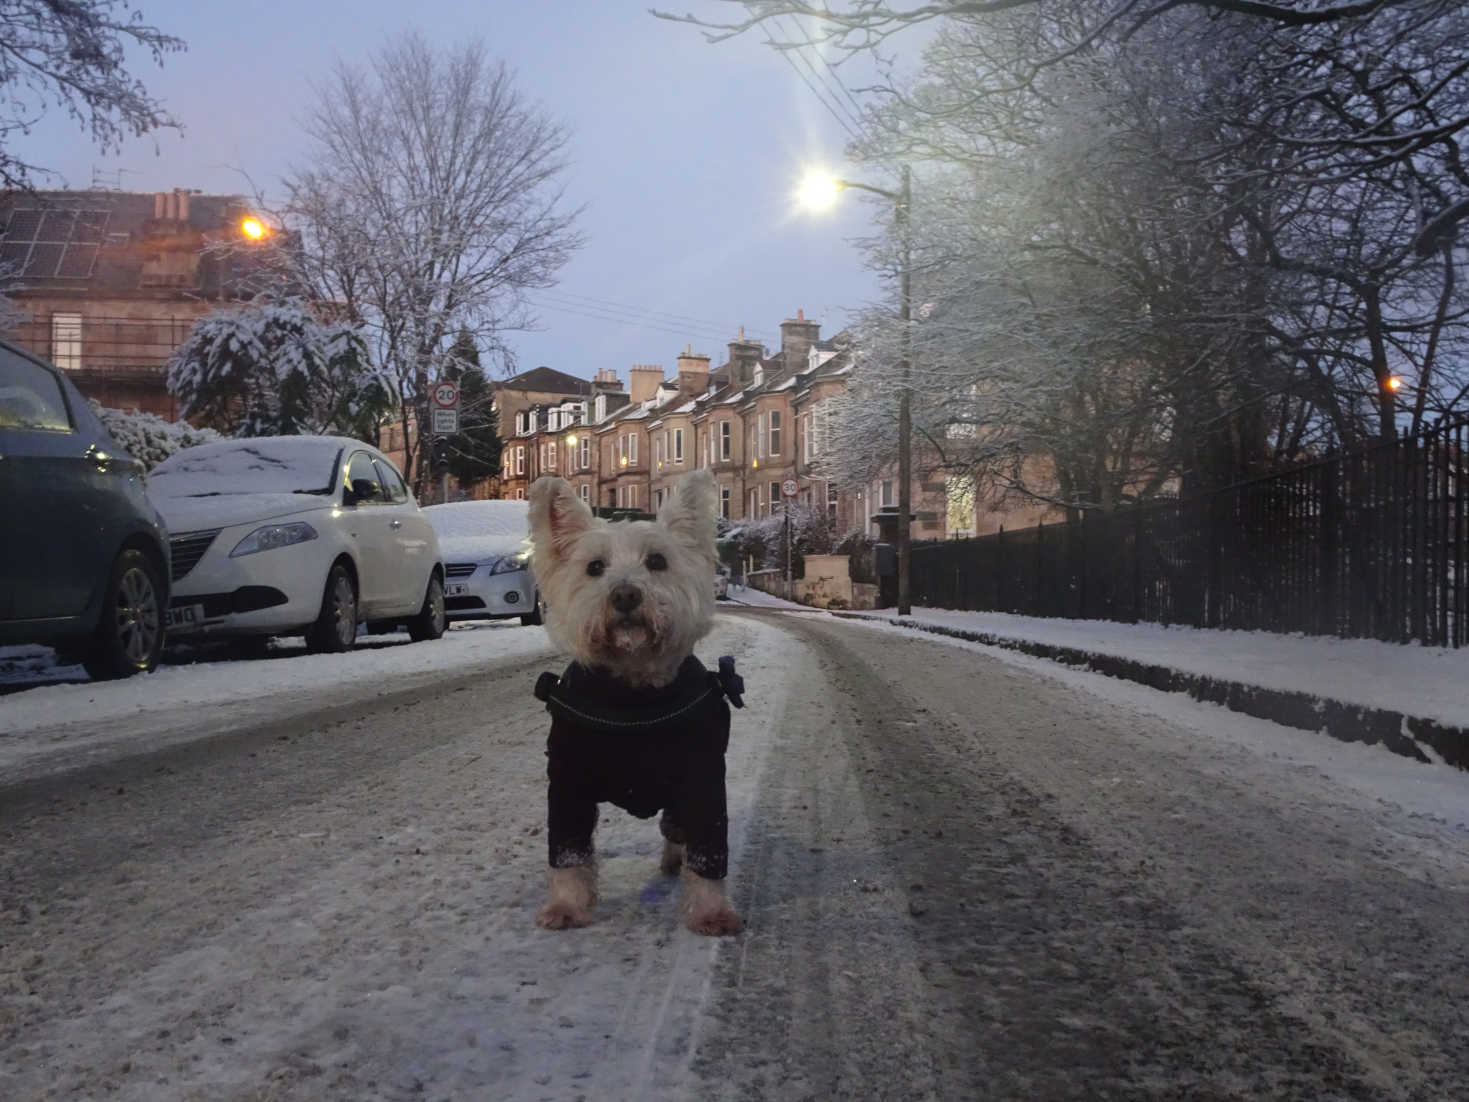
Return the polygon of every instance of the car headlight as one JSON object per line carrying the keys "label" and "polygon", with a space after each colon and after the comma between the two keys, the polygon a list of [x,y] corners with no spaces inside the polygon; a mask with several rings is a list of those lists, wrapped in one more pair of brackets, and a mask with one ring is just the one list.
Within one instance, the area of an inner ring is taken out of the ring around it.
{"label": "car headlight", "polygon": [[501,557],[490,562],[488,574],[495,575],[516,572],[525,570],[528,564],[528,557],[520,554]]}
{"label": "car headlight", "polygon": [[230,557],[237,557],[275,549],[317,539],[319,534],[308,524],[303,522],[267,525],[257,529],[242,539],[230,553]]}

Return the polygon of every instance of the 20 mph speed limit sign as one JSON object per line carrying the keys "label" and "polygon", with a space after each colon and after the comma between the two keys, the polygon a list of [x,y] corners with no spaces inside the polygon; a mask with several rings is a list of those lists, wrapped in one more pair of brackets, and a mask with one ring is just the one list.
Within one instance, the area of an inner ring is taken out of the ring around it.
{"label": "20 mph speed limit sign", "polygon": [[798,484],[796,480],[788,477],[784,479],[781,485],[782,492],[785,497],[793,498],[797,495],[798,489]]}
{"label": "20 mph speed limit sign", "polygon": [[453,382],[439,382],[433,389],[432,393],[434,404],[440,408],[447,409],[455,408],[458,402],[458,390]]}

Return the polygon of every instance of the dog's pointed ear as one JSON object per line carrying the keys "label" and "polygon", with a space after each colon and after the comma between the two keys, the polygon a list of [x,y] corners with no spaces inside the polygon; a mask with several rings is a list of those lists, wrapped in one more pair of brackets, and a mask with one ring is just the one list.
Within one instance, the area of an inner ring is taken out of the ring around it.
{"label": "dog's pointed ear", "polygon": [[544,571],[564,557],[575,540],[592,526],[594,517],[587,505],[581,501],[571,485],[561,478],[548,476],[537,479],[529,489],[529,523],[536,568]]}
{"label": "dog's pointed ear", "polygon": [[678,541],[695,553],[713,560],[717,557],[716,536],[717,487],[712,473],[706,469],[698,469],[683,476],[679,481],[672,496],[659,510],[658,519]]}

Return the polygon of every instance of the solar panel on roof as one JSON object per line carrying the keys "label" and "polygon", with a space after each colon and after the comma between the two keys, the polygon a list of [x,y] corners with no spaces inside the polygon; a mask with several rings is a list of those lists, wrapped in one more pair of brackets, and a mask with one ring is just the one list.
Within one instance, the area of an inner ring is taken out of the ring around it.
{"label": "solar panel on roof", "polygon": [[39,226],[41,218],[41,212],[33,209],[21,209],[13,212],[9,224],[6,229],[6,235],[7,239],[19,240],[28,242],[35,239],[35,231]]}
{"label": "solar panel on roof", "polygon": [[48,277],[54,276],[62,258],[65,248],[63,243],[38,241],[33,244],[29,263],[24,273],[25,276]]}
{"label": "solar panel on roof", "polygon": [[61,278],[87,278],[91,275],[98,255],[99,247],[93,244],[70,244],[66,248],[57,268],[56,275]]}
{"label": "solar panel on roof", "polygon": [[17,275],[34,278],[88,278],[92,275],[100,246],[105,237],[110,214],[109,210],[47,207],[43,209],[27,208],[13,211],[0,248],[0,260],[20,268]]}

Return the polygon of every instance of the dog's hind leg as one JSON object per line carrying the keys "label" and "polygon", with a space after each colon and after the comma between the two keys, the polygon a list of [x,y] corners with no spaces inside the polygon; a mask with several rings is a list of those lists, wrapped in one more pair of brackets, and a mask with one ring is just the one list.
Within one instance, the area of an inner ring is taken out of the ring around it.
{"label": "dog's hind leg", "polygon": [[683,890],[681,909],[686,927],[696,933],[708,936],[727,936],[739,933],[742,927],[742,921],[726,900],[724,879],[709,879],[698,875],[686,867],[683,873]]}
{"label": "dog's hind leg", "polygon": [[670,876],[678,875],[683,866],[685,850],[685,838],[683,829],[666,810],[660,818],[660,831],[663,837],[663,844],[660,869],[663,874]]}
{"label": "dog's hind leg", "polygon": [[545,929],[563,929],[587,926],[593,921],[593,907],[597,898],[597,876],[595,858],[590,856],[585,864],[564,868],[550,868],[548,875],[548,901],[537,914],[536,923]]}

